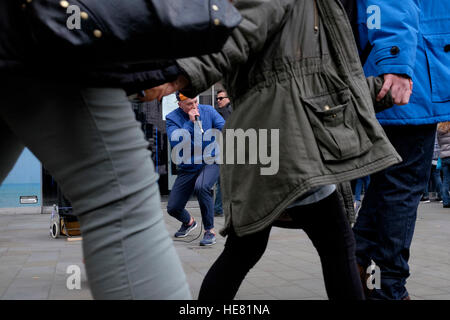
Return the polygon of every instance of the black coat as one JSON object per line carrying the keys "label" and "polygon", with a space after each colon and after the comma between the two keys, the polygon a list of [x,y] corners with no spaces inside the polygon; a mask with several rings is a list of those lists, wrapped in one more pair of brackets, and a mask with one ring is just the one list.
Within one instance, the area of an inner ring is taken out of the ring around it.
{"label": "black coat", "polygon": [[224,119],[226,121],[231,114],[232,112],[232,108],[231,103],[228,103],[227,105],[222,108],[217,107],[215,108],[216,110]]}
{"label": "black coat", "polygon": [[40,57],[27,46],[32,42],[30,33],[26,30],[26,24],[22,16],[21,1],[13,0],[0,0],[0,76],[6,77],[8,73],[34,75],[52,80],[75,82],[81,83],[86,86],[107,87],[122,87],[129,93],[133,93],[156,86],[165,82],[174,80],[181,71],[172,60],[154,62],[142,64],[129,65],[121,64],[112,64],[107,66],[85,65],[75,64],[71,61],[49,61],[44,57]]}
{"label": "black coat", "polygon": [[25,56],[27,40],[25,36],[24,27],[20,20],[20,6],[16,5],[18,1],[15,2],[10,0],[2,0],[0,3],[0,71],[18,70],[19,68],[23,68],[23,64],[21,61]]}

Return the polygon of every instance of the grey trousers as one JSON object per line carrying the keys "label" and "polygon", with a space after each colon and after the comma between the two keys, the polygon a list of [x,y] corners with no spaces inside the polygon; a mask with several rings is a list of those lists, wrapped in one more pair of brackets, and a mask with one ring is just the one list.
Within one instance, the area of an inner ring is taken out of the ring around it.
{"label": "grey trousers", "polygon": [[89,285],[95,299],[192,299],[181,263],[164,224],[156,173],[143,134],[138,125],[124,91],[120,89],[84,88],[62,83],[48,83],[35,79],[16,78],[6,80],[2,78],[0,88],[0,184],[5,178],[26,145],[60,185],[64,194],[71,202],[75,213],[79,217],[83,239],[83,252]]}

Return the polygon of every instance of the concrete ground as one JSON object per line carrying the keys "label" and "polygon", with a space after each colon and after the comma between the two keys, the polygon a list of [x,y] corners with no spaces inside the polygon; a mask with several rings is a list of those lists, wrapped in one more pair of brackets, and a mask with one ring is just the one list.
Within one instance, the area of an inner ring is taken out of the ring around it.
{"label": "concrete ground", "polygon": [[[27,299],[66,299],[77,300],[92,299],[88,286],[82,260],[81,241],[68,242],[66,238],[51,239],[48,233],[50,214],[21,214],[3,211],[0,215],[0,300]],[[236,297],[241,300],[272,300],[304,299],[324,300],[326,296],[319,258],[304,231],[273,228],[266,253],[244,281]],[[450,300],[450,209],[443,209],[441,203],[420,204],[414,240],[412,244],[410,261],[411,273],[407,286],[412,299]],[[201,232],[199,227],[185,241],[194,240],[190,243],[177,241],[173,242],[183,264],[194,299],[196,298],[204,275],[223,249],[225,239],[218,235],[216,246],[202,248],[198,244],[202,235],[198,239],[192,240]],[[69,265],[78,265],[81,269],[81,289],[68,290],[66,285],[67,279],[71,275],[66,272]],[[171,235],[179,228],[179,223],[166,214],[167,227]],[[200,213],[196,202],[189,202],[188,209],[200,222]],[[224,218],[215,218],[216,229],[221,229]]]}

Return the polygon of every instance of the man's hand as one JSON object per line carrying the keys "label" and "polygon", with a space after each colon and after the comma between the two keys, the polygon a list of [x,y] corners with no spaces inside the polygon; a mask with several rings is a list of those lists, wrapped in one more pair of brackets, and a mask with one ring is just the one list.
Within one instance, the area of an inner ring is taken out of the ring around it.
{"label": "man's hand", "polygon": [[395,104],[400,105],[404,105],[408,103],[412,93],[412,89],[413,85],[412,80],[399,75],[393,74],[384,74],[384,82],[383,86],[376,99],[378,101],[384,98],[384,97],[391,89],[391,94]]}
{"label": "man's hand", "polygon": [[195,116],[200,116],[198,108],[194,108],[192,109],[191,109],[188,113],[190,120],[190,121],[195,122]]}
{"label": "man's hand", "polygon": [[179,75],[177,79],[171,82],[166,83],[159,86],[151,89],[145,90],[145,97],[141,98],[141,101],[151,101],[157,99],[160,101],[163,97],[171,94],[186,87],[189,83],[188,79],[182,75]]}

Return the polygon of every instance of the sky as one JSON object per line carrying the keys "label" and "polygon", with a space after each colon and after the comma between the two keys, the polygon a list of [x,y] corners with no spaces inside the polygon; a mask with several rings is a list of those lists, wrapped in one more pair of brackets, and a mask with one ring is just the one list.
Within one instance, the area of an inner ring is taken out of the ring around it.
{"label": "sky", "polygon": [[36,183],[41,183],[41,164],[33,154],[26,148],[21,155],[14,168],[9,174],[3,183],[4,184],[13,184]]}

